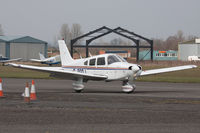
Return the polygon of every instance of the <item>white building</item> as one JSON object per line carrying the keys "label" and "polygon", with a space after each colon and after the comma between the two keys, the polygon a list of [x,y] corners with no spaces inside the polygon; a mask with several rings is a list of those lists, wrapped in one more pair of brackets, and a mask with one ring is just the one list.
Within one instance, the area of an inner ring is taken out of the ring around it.
{"label": "white building", "polygon": [[178,59],[183,61],[187,61],[188,60],[188,56],[196,56],[200,58],[200,39],[195,39],[193,40],[179,43],[178,46]]}

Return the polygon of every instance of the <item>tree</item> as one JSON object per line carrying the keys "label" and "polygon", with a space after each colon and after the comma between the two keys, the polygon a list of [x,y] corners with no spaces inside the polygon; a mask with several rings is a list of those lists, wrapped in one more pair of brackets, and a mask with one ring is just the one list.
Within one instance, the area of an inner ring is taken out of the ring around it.
{"label": "tree", "polygon": [[[76,24],[76,23],[72,25],[71,30],[71,39],[77,38],[78,37],[82,35],[83,34],[81,30],[81,25],[80,24]],[[73,45],[80,44],[80,42],[83,40],[79,40]]]}
{"label": "tree", "polygon": [[123,45],[124,43],[124,41],[120,38],[116,38],[110,41],[111,46],[112,45]]}
{"label": "tree", "polygon": [[154,44],[153,48],[154,46],[154,50],[163,50],[164,49],[164,45],[165,41],[162,39],[155,39],[157,38],[153,39]]}
{"label": "tree", "polygon": [[70,45],[71,35],[70,30],[68,26],[68,24],[64,24],[61,26],[60,35],[61,39],[64,39],[66,44],[70,50]]}
{"label": "tree", "polygon": [[170,38],[169,36],[165,42],[165,49],[163,50],[178,50],[178,46],[179,40],[177,37],[178,36],[170,36]]}
{"label": "tree", "polygon": [[183,34],[183,31],[179,30],[176,35],[178,40],[178,42],[182,42],[186,39],[185,38]]}
{"label": "tree", "polygon": [[0,25],[0,36],[3,36],[4,34],[3,29],[1,23]]}
{"label": "tree", "polygon": [[193,40],[199,37],[193,35],[189,35],[187,38],[188,41]]}

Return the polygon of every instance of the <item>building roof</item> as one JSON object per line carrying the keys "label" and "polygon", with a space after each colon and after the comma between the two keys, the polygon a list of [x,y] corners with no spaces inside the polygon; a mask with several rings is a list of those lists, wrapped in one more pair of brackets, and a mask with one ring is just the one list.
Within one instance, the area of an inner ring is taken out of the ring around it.
{"label": "building roof", "polygon": [[0,42],[4,42],[19,43],[34,43],[47,44],[47,42],[41,40],[28,36],[0,36]]}
{"label": "building roof", "polygon": [[[157,50],[153,50],[154,53],[177,53],[177,51],[175,50],[161,50],[163,51]],[[140,51],[140,53],[147,52],[149,52],[149,50],[142,50],[144,51]]]}
{"label": "building roof", "polygon": [[178,43],[180,44],[200,44],[200,39],[195,39],[191,40]]}

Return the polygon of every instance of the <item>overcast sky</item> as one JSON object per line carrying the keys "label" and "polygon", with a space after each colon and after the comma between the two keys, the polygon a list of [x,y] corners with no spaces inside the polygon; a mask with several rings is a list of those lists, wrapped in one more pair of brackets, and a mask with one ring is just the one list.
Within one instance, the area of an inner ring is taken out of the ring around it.
{"label": "overcast sky", "polygon": [[82,27],[83,32],[85,33],[105,25],[114,28],[120,26],[149,38],[165,38],[171,35],[175,35],[178,30],[182,30],[185,35],[193,35],[200,36],[200,0],[0,0],[0,22],[6,35],[29,35],[41,39],[45,41],[52,42],[55,35],[58,35],[60,30],[61,25],[64,23],[71,25],[74,23],[79,23]]}

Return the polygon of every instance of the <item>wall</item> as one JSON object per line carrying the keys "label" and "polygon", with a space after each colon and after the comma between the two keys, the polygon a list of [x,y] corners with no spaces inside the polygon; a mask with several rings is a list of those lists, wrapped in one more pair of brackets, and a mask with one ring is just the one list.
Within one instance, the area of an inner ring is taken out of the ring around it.
{"label": "wall", "polygon": [[178,48],[179,46],[179,54],[178,52],[179,56],[179,60],[187,61],[188,60],[188,56],[198,56],[198,45],[200,45],[200,44],[179,44]]}
{"label": "wall", "polygon": [[5,54],[5,43],[1,42],[0,45],[0,55],[5,56],[3,57],[7,56]]}
{"label": "wall", "polygon": [[[178,60],[177,53],[177,51],[173,51],[169,50],[170,51],[165,51],[167,55],[167,56],[164,56],[165,53],[159,53],[159,51],[153,51],[153,60],[163,60],[161,61],[167,60],[165,61],[172,60]],[[150,56],[151,53],[148,51],[140,51],[139,55],[139,59],[142,60],[150,60],[151,59]],[[168,56],[170,54],[171,55],[172,54],[176,54],[176,56]],[[161,56],[156,55],[158,54]]]}
{"label": "wall", "polygon": [[45,44],[41,44],[29,43],[11,43],[10,46],[10,58],[21,58],[25,61],[28,61],[30,59],[39,59],[39,52],[43,54],[46,54],[44,53],[45,49]]}

